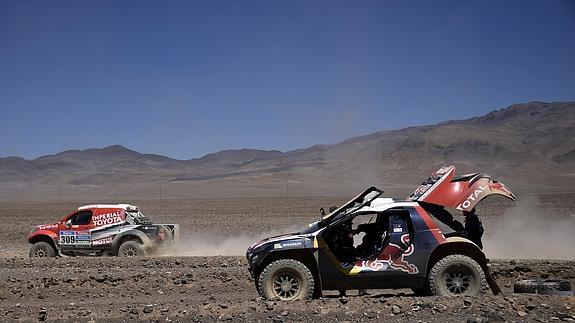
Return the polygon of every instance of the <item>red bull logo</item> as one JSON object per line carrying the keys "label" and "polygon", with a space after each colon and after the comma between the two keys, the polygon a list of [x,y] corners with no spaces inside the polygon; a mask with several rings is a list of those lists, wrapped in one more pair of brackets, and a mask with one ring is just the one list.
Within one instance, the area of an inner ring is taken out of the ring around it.
{"label": "red bull logo", "polygon": [[355,263],[355,266],[360,268],[360,272],[365,271],[384,271],[390,269],[398,270],[412,274],[417,274],[419,271],[418,267],[413,264],[408,262],[405,258],[413,254],[415,248],[413,244],[410,244],[410,238],[408,233],[401,236],[401,241],[408,246],[407,249],[402,249],[399,245],[390,243],[382,251],[375,260],[361,260]]}

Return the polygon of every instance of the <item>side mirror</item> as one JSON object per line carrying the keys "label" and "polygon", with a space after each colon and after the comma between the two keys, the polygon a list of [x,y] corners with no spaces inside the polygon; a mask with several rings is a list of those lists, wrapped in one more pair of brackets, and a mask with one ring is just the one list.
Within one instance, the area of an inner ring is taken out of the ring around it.
{"label": "side mirror", "polygon": [[323,207],[321,207],[320,209],[320,213],[323,217],[324,215],[325,217],[326,213]]}
{"label": "side mirror", "polygon": [[70,228],[72,225],[72,220],[70,219],[71,220],[67,220],[65,223],[66,228]]}

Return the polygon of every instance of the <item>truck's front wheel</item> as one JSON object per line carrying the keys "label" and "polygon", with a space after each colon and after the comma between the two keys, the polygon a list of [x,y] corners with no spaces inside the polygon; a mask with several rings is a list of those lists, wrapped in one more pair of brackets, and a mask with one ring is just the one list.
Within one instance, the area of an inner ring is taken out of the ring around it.
{"label": "truck's front wheel", "polygon": [[314,289],[314,279],[312,274],[308,268],[302,263],[296,260],[290,259],[282,259],[271,263],[263,270],[259,276],[258,283],[259,291],[263,293],[264,298],[269,299],[278,299],[283,301],[302,300],[309,299],[312,297]]}
{"label": "truck's front wheel", "polygon": [[41,242],[36,242],[31,248],[29,254],[30,257],[34,258],[34,257],[38,258],[55,257],[56,255],[56,250],[50,244],[46,242],[40,241]]}
{"label": "truck's front wheel", "polygon": [[123,257],[141,257],[146,256],[147,253],[143,245],[135,241],[131,240],[127,241],[126,241],[121,244],[118,250],[118,256]]}

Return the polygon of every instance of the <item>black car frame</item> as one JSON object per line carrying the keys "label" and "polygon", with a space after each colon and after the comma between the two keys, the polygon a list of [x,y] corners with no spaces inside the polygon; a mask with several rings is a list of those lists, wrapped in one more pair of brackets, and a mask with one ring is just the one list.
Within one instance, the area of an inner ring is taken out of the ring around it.
{"label": "black car frame", "polygon": [[[321,296],[324,290],[410,288],[417,294],[426,294],[450,296],[479,294],[486,280],[494,295],[501,291],[490,273],[486,256],[479,247],[454,228],[455,221],[445,207],[468,211],[472,210],[479,201],[492,194],[498,194],[514,200],[515,196],[503,184],[493,180],[489,175],[477,173],[454,177],[455,168],[450,166],[441,168],[426,180],[408,199],[399,200],[383,197],[383,190],[371,187],[340,207],[331,212],[302,232],[268,238],[257,242],[248,248],[246,255],[248,260],[250,273],[255,280],[257,290],[265,299],[298,300]],[[364,238],[362,244],[346,251],[346,244],[341,242],[364,230]],[[368,230],[373,239],[365,242]],[[365,243],[369,248],[360,248]]]}

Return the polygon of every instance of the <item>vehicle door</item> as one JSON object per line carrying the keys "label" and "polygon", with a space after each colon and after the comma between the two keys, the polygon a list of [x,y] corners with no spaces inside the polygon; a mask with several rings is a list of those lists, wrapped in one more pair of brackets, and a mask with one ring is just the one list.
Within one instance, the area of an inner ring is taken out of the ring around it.
{"label": "vehicle door", "polygon": [[[409,211],[400,208],[392,209],[377,214],[377,222],[366,226],[375,226],[382,229],[375,229],[377,240],[365,239],[366,235],[361,228],[367,224],[359,224],[357,234],[355,248],[357,252],[357,260],[346,263],[337,258],[337,250],[331,250],[330,243],[324,243],[322,249],[320,245],[320,271],[322,275],[322,283],[327,280],[329,285],[333,284],[336,289],[377,288],[385,288],[404,287],[405,282],[396,278],[405,277],[406,274],[418,274],[421,270],[409,260],[414,251],[413,237],[414,237]],[[329,232],[321,237],[329,239]],[[362,215],[360,215],[353,220],[359,220]]]}
{"label": "vehicle door", "polygon": [[98,208],[95,212],[92,220],[93,222],[93,227],[91,231],[92,235],[92,246],[97,249],[105,249],[111,246],[113,240],[116,235],[121,232],[126,218],[125,210],[118,208]]}
{"label": "vehicle door", "polygon": [[93,227],[92,222],[93,210],[81,210],[74,213],[67,218],[60,226],[58,234],[58,241],[59,245],[62,250],[74,250],[90,248],[91,235],[90,230]]}

